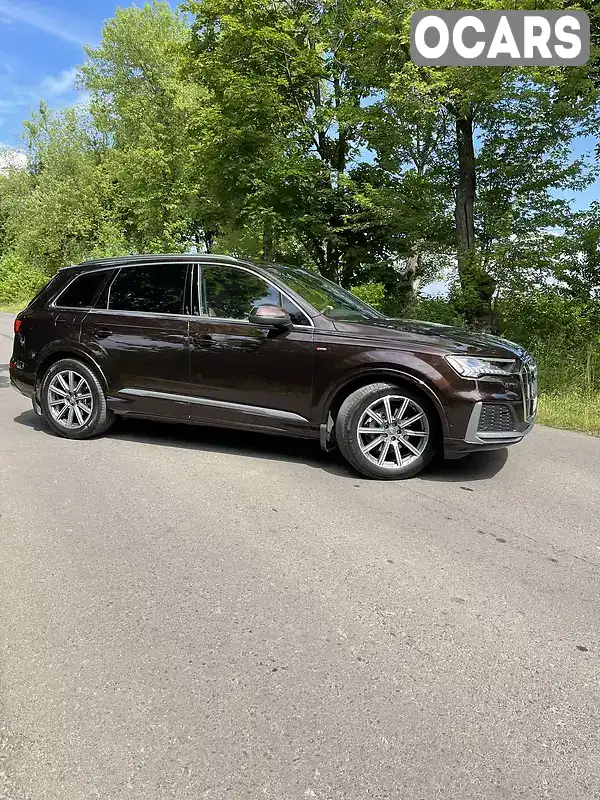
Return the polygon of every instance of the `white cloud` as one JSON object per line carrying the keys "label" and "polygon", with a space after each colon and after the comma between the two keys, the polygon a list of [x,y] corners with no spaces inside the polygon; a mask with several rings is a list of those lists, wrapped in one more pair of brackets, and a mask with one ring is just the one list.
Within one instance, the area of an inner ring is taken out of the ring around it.
{"label": "white cloud", "polygon": [[92,43],[93,39],[75,28],[72,20],[66,18],[54,9],[29,2],[10,0],[0,0],[0,21],[18,22],[29,26],[41,31],[79,46]]}
{"label": "white cloud", "polygon": [[11,169],[24,169],[27,165],[27,156],[25,152],[0,143],[0,174],[5,174]]}
{"label": "white cloud", "polygon": [[43,80],[41,86],[41,91],[46,93],[53,97],[64,94],[74,88],[75,81],[77,76],[77,67],[71,69],[62,71],[59,76],[46,76]]}
{"label": "white cloud", "polygon": [[62,71],[58,76],[48,75],[36,86],[18,84],[10,77],[0,76],[0,113],[12,113],[24,108],[37,106],[42,98],[50,101],[66,94],[75,92],[75,81],[77,74],[77,68]]}

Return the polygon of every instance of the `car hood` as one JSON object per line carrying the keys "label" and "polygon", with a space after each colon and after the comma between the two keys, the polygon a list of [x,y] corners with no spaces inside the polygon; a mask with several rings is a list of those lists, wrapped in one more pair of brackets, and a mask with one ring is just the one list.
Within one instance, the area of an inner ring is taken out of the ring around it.
{"label": "car hood", "polygon": [[470,331],[457,327],[422,321],[391,318],[380,318],[362,322],[334,320],[334,325],[339,332],[358,337],[382,339],[399,344],[429,346],[447,353],[501,357],[515,357],[522,358],[526,351],[519,345],[491,335]]}

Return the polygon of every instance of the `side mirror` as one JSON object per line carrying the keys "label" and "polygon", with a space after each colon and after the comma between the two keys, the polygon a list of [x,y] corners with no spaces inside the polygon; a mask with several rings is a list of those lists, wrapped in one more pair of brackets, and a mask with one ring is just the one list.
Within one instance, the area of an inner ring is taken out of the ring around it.
{"label": "side mirror", "polygon": [[289,313],[280,306],[274,305],[263,305],[258,307],[253,308],[249,316],[249,321],[255,325],[268,326],[279,329],[286,329],[292,327],[292,322]]}

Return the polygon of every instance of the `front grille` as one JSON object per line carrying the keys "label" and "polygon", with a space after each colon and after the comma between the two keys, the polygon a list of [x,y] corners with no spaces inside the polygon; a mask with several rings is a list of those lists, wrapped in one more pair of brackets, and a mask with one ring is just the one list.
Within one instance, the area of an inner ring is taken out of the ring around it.
{"label": "front grille", "polygon": [[507,432],[511,432],[515,430],[515,420],[510,408],[506,405],[498,404],[484,404],[482,406],[478,427],[478,432],[491,432],[496,433]]}
{"label": "front grille", "polygon": [[538,390],[538,376],[537,367],[533,360],[530,356],[526,356],[523,361],[520,374],[523,397],[524,419],[527,422],[531,421],[535,416],[537,408]]}

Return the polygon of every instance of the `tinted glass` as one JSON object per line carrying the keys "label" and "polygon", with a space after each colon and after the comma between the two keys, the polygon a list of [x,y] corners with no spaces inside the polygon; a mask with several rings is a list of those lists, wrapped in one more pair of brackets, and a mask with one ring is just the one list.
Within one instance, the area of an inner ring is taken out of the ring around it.
{"label": "tinted glass", "polygon": [[101,271],[82,275],[74,280],[59,297],[56,302],[56,305],[61,307],[82,308],[91,308],[94,300],[107,276],[107,272]]}
{"label": "tinted glass", "polygon": [[338,285],[327,280],[316,273],[304,269],[277,265],[269,265],[268,269],[278,277],[297,294],[325,316],[332,319],[344,319],[353,320],[383,318],[381,314]]}
{"label": "tinted glass", "polygon": [[263,279],[246,271],[226,266],[210,266],[202,268],[203,290],[202,294],[205,312],[208,316],[217,318],[241,320],[247,320],[249,315],[253,308],[269,304],[280,305],[280,293]]}
{"label": "tinted glass", "polygon": [[175,314],[182,314],[184,309],[184,298],[188,265],[184,264],[166,264],[121,268],[110,289],[109,308],[113,310]]}
{"label": "tinted glass", "polygon": [[291,320],[294,325],[299,325],[310,326],[310,322],[307,316],[293,303],[283,295],[281,295],[281,306],[289,313]]}
{"label": "tinted glass", "polygon": [[300,325],[310,325],[310,321],[301,310],[264,279],[243,270],[225,266],[207,266],[202,269],[204,313],[211,317],[241,320],[247,320],[252,309],[264,305],[271,304],[281,306],[289,313],[293,324]]}

